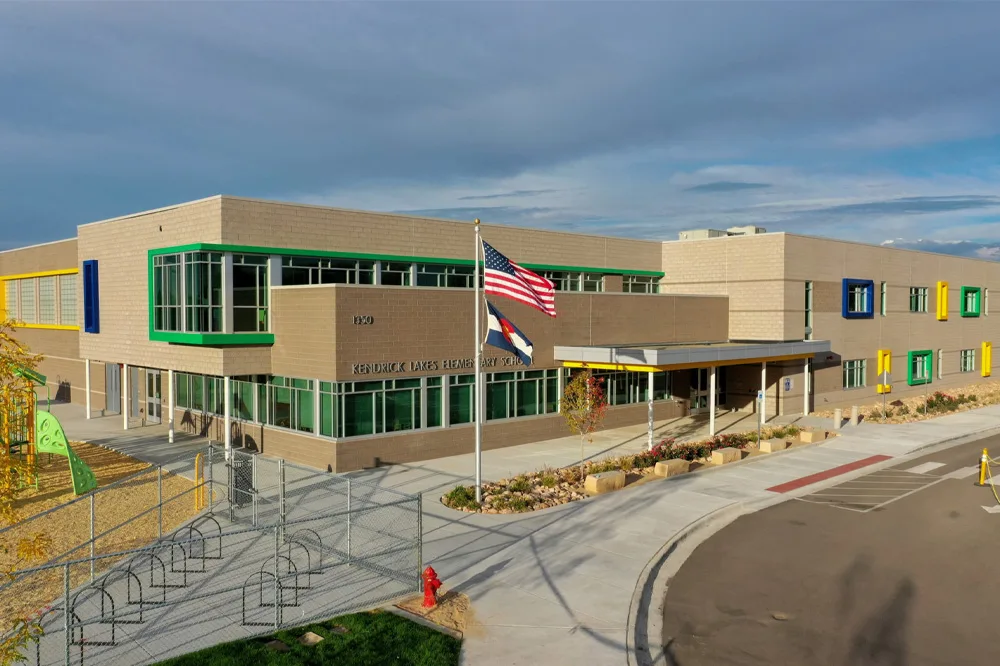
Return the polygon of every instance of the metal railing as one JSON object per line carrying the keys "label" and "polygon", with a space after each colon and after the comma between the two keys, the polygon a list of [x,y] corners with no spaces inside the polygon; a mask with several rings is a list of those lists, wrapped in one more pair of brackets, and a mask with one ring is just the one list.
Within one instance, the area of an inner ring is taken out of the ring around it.
{"label": "metal railing", "polygon": [[[44,564],[19,571],[0,588],[0,599],[25,601],[27,590],[49,590],[49,595],[32,607],[46,632],[30,656],[37,665],[52,663],[114,663],[121,652],[123,663],[137,663],[128,646],[142,642],[144,633],[115,631],[120,625],[163,623],[152,634],[175,633],[182,653],[222,640],[200,634],[200,624],[181,627],[165,620],[171,607],[186,607],[180,617],[201,617],[213,604],[231,612],[240,604],[245,631],[262,634],[287,625],[285,608],[301,609],[294,619],[296,624],[358,610],[419,590],[422,546],[422,497],[240,451],[210,446],[189,455],[193,481],[157,465],[41,515],[55,515],[73,505],[86,509],[89,532]],[[130,508],[111,506],[116,490],[135,490],[150,501]],[[339,566],[352,573],[322,578],[323,574]],[[247,589],[257,590],[256,601],[248,606]],[[32,520],[33,529],[44,529],[43,519]],[[273,611],[273,617],[263,622],[259,615]]]}

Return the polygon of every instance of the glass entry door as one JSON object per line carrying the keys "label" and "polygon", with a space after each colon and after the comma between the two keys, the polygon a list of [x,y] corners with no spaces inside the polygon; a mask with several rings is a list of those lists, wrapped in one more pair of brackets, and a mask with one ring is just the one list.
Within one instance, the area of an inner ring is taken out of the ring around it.
{"label": "glass entry door", "polygon": [[162,416],[161,411],[161,374],[159,370],[152,370],[146,369],[146,419],[148,423],[156,424],[161,423]]}
{"label": "glass entry door", "polygon": [[[690,389],[690,414],[708,413],[709,409],[710,372],[708,368],[690,369],[691,384]],[[716,367],[716,408],[725,403],[725,367]]]}

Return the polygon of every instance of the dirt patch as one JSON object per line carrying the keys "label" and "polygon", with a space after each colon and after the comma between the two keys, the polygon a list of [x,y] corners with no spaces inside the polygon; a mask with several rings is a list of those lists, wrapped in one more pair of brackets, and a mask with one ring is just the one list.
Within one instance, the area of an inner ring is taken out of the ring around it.
{"label": "dirt patch", "polygon": [[438,603],[434,608],[428,609],[422,607],[423,596],[416,596],[399,603],[397,607],[426,619],[439,625],[466,635],[475,635],[482,629],[475,621],[470,600],[466,595],[449,590],[438,596]]}
{"label": "dirt patch", "polygon": [[[93,495],[94,533],[94,555],[109,554],[147,545],[155,541],[161,533],[167,535],[196,514],[192,481],[164,471],[159,479],[157,469],[142,461],[96,446],[71,442],[72,449],[91,467],[98,479],[100,489]],[[66,457],[42,455],[39,460],[39,488],[22,490],[16,505],[23,521],[0,534],[0,570],[37,566],[41,563],[18,563],[16,544],[37,534],[46,534],[51,541],[46,560],[61,556],[64,562],[90,557],[91,551],[91,502],[89,494],[78,499],[74,496]],[[56,568],[17,579],[0,593],[0,626],[7,626],[12,618],[31,616],[62,595],[64,570]],[[71,587],[75,588],[90,579],[90,563],[86,562],[70,566]],[[94,574],[99,574],[115,564],[119,558],[109,558],[95,562]],[[99,490],[130,475],[129,480],[109,490]],[[28,518],[61,505],[59,509],[33,519]],[[162,521],[156,506],[163,496]]]}

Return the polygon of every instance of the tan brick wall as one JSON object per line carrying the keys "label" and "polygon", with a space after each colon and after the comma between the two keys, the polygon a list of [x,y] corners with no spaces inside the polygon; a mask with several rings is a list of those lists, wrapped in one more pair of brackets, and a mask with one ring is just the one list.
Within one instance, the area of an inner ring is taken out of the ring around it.
{"label": "tan brick wall", "polygon": [[[407,368],[402,372],[368,374],[369,378],[467,373],[471,370],[447,370],[444,359],[473,359],[472,290],[339,286],[285,287],[273,289],[273,323],[276,339],[272,354],[272,371],[279,375],[345,381],[362,378],[352,372],[355,363],[406,362]],[[495,304],[531,339],[535,349],[534,365],[544,368],[557,366],[553,358],[553,346],[604,345],[652,342],[692,342],[725,339],[727,331],[727,302],[725,298],[662,295],[559,293],[555,302],[560,315],[554,319],[524,305],[504,299],[495,299]],[[510,358],[508,354],[487,345],[485,352],[488,358]],[[357,325],[352,322],[355,315],[371,315],[372,325]],[[431,361],[436,364],[422,370],[410,368],[410,361]]]}
{"label": "tan brick wall", "polygon": [[77,250],[77,240],[74,238],[22,248],[19,248],[0,252],[0,280],[5,276],[78,267]]}
{"label": "tan brick wall", "polygon": [[[389,214],[345,210],[305,205],[222,197],[222,242],[241,245],[459,259],[473,259],[475,231],[472,223]],[[660,242],[605,237],[495,225],[483,223],[480,232],[486,241],[519,263],[660,271]]]}
{"label": "tan brick wall", "polygon": [[[80,333],[80,353],[82,357],[146,367],[159,368],[218,375],[266,372],[269,365],[270,347],[227,349],[188,346],[149,341],[148,249],[202,242],[217,243],[222,242],[221,223],[221,199],[217,197],[160,210],[79,227],[78,247],[80,261],[97,259],[100,279],[100,334]],[[82,281],[77,294],[82,304]]]}
{"label": "tan brick wall", "polygon": [[[927,349],[934,350],[934,379],[926,390],[948,389],[982,381],[980,372],[981,342],[1000,340],[1000,313],[965,319],[960,314],[961,286],[987,287],[994,294],[1000,292],[1000,263],[988,261],[824,239],[786,235],[788,302],[796,304],[796,311],[788,315],[800,337],[804,323],[804,282],[814,281],[814,338],[832,340],[833,358],[819,360],[815,380],[814,402],[817,409],[882,402],[875,390],[877,369],[876,353],[878,349],[891,349],[893,354],[893,399],[924,394],[925,388],[906,386],[908,351]],[[844,319],[842,315],[842,281],[844,277],[874,280],[873,319]],[[842,361],[853,359],[867,359],[867,386],[861,389],[843,390]],[[936,319],[936,283],[940,280],[949,281],[949,320],[941,322]],[[909,290],[911,286],[928,288],[928,313],[909,312]],[[970,373],[959,373],[959,355],[961,349],[976,349],[977,371]],[[880,315],[880,285],[884,281],[887,286],[886,316]],[[944,353],[944,378],[938,379],[937,350]]]}
{"label": "tan brick wall", "polygon": [[729,323],[728,338],[735,340],[784,340],[785,336],[784,234],[764,234],[753,236],[724,237],[700,240],[662,242],[662,256],[664,276],[660,286],[663,293],[720,295],[729,297]]}

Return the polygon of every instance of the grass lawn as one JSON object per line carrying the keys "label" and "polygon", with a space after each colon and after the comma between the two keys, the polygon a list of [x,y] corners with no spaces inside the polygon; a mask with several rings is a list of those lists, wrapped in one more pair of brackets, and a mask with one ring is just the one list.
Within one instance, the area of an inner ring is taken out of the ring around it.
{"label": "grass lawn", "polygon": [[[404,666],[456,666],[459,662],[461,641],[387,612],[374,611],[343,616],[322,622],[281,631],[273,635],[223,644],[162,662],[159,666],[300,666],[334,665],[339,666],[381,666],[385,664]],[[310,630],[325,639],[317,645],[310,647],[300,645],[297,639]],[[276,638],[289,647],[289,652],[280,652],[266,646],[268,642]],[[346,629],[347,633],[337,633],[331,629],[338,625]]]}

